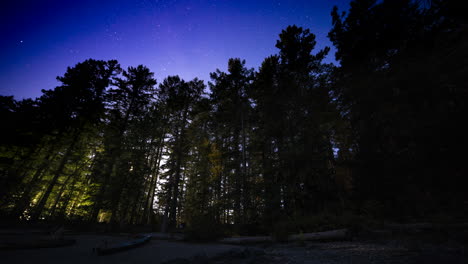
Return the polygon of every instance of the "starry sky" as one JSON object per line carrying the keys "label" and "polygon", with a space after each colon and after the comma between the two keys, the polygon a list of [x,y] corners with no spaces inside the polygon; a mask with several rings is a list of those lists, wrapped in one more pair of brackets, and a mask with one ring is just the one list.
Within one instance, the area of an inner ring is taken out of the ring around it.
{"label": "starry sky", "polygon": [[[123,67],[145,65],[155,73],[155,77],[159,82],[169,75],[178,75],[187,80],[197,77],[209,82],[209,73],[219,69],[225,72],[228,59],[232,57],[245,59],[248,67],[258,68],[265,57],[279,52],[275,47],[279,33],[289,25],[296,25],[308,28],[317,36],[317,49],[332,45],[326,36],[331,27],[331,9],[335,4],[342,10],[348,10],[349,0],[210,0],[27,0],[4,1],[0,10],[0,95],[14,95],[16,99],[35,98],[41,95],[41,89],[51,89],[58,85],[55,77],[63,75],[67,67],[89,58],[106,60],[117,59]],[[333,49],[325,61],[334,63],[334,54]]]}

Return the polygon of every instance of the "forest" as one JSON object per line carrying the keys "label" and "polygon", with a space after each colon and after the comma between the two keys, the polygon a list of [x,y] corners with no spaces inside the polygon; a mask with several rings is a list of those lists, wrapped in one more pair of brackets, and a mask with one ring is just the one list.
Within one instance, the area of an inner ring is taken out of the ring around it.
{"label": "forest", "polygon": [[[117,60],[87,60],[67,68],[63,76],[56,77],[61,85],[43,92],[39,98],[18,100],[11,96],[0,96],[0,220],[6,223],[65,223],[79,225],[105,225],[117,230],[131,226],[144,226],[163,232],[172,232],[182,227],[195,236],[249,235],[285,232],[310,232],[383,220],[406,221],[424,220],[465,221],[468,214],[468,170],[464,164],[468,147],[466,119],[468,96],[468,24],[462,1],[354,0],[346,12],[335,7],[331,12],[333,26],[328,36],[336,51],[333,55],[328,47],[317,51],[315,36],[311,30],[292,25],[281,31],[276,42],[277,53],[266,58],[258,69],[248,68],[242,58],[228,59],[226,72],[214,69],[206,83],[200,79],[184,80],[177,76],[159,77],[143,64],[123,69]],[[334,55],[337,63],[324,63],[324,57]]]}

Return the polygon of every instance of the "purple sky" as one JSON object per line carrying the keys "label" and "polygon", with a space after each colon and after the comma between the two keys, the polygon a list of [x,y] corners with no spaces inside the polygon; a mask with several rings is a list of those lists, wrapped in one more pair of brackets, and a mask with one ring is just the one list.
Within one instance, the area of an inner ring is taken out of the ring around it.
{"label": "purple sky", "polygon": [[[217,69],[226,70],[228,58],[235,57],[245,59],[248,67],[258,68],[265,57],[277,53],[275,44],[282,29],[294,24],[310,29],[317,37],[317,49],[332,45],[326,37],[331,25],[330,11],[335,4],[342,10],[347,10],[349,0],[308,0],[288,1],[240,0],[236,1],[218,0],[126,0],[122,1],[114,0],[12,0],[2,4],[0,11],[0,95],[14,95],[16,99],[33,98],[41,95],[41,89],[51,89],[58,85],[55,77],[64,73],[67,67],[89,58],[106,60],[117,59],[123,67],[145,65],[153,71],[158,82],[167,76],[177,74],[186,80],[197,77],[209,82],[209,73]],[[333,61],[334,55],[330,54],[326,61]]]}

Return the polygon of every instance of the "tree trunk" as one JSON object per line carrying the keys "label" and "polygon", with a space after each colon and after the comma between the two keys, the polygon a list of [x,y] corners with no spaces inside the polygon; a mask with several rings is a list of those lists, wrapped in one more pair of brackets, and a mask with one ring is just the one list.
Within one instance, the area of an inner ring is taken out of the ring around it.
{"label": "tree trunk", "polygon": [[57,195],[53,205],[52,204],[51,210],[49,214],[49,217],[53,217],[56,209],[61,198],[64,192],[67,185],[70,180],[77,172],[76,170],[75,172],[71,174],[67,177],[65,181],[62,185]]}
{"label": "tree trunk", "polygon": [[164,147],[163,144],[165,136],[164,137],[165,132],[163,132],[161,137],[158,143],[158,148],[156,152],[156,165],[151,167],[152,171],[152,176],[151,181],[149,185],[148,196],[145,202],[143,216],[142,215],[142,220],[140,222],[143,224],[149,224],[150,222],[150,217],[152,213],[153,204],[156,191],[156,186],[159,174],[161,160]]}
{"label": "tree trunk", "polygon": [[89,220],[93,222],[97,221],[97,218],[100,210],[102,206],[104,200],[104,196],[110,181],[110,176],[112,172],[117,159],[117,152],[119,151],[115,151],[111,156],[111,161],[106,164],[106,168],[103,174],[104,176],[104,180],[102,184],[96,197],[91,216]]}
{"label": "tree trunk", "polygon": [[30,202],[31,198],[31,194],[33,190],[37,185],[37,181],[39,181],[43,174],[45,172],[49,165],[52,159],[50,153],[44,160],[43,162],[39,167],[34,174],[32,178],[26,186],[26,187],[20,199],[16,204],[15,207],[12,212],[12,216],[16,218],[20,217],[29,205],[27,204]]}
{"label": "tree trunk", "polygon": [[[168,228],[169,220],[170,207],[172,203],[174,179],[174,177],[169,177],[168,180],[166,194],[166,198],[164,211],[163,218],[161,225],[161,231],[162,233],[166,233]],[[170,166],[174,167],[176,162],[174,160],[170,160]],[[178,131],[177,134],[179,133]]]}
{"label": "tree trunk", "polygon": [[176,216],[178,204],[179,190],[179,186],[181,175],[181,171],[183,151],[182,147],[185,139],[185,133],[186,125],[187,121],[188,109],[184,109],[183,118],[182,122],[180,126],[179,136],[178,136],[176,145],[177,147],[176,154],[176,163],[174,176],[173,189],[173,195],[171,203],[170,213],[170,217],[169,226],[171,227],[175,227],[177,220],[177,214]]}
{"label": "tree trunk", "polygon": [[242,223],[241,202],[241,198],[242,192],[241,188],[242,180],[241,164],[242,162],[240,159],[239,142],[240,132],[238,127],[236,127],[233,133],[232,152],[236,154],[234,154],[234,169],[235,167],[234,176],[234,209],[234,224],[238,227]]}
{"label": "tree trunk", "polygon": [[61,220],[63,220],[65,217],[66,210],[73,196],[73,192],[75,191],[76,183],[78,182],[78,178],[76,177],[75,177],[72,182],[70,189],[65,197],[63,205],[61,206],[57,215],[57,218]]}
{"label": "tree trunk", "polygon": [[[243,206],[242,217],[242,222],[247,224],[248,220],[248,212],[251,206],[250,205],[251,198],[248,189],[249,185],[248,184],[247,161],[246,146],[247,146],[246,141],[246,131],[244,117],[244,107],[241,107],[241,121],[242,143],[242,202]],[[243,103],[242,106],[244,105]]]}
{"label": "tree trunk", "polygon": [[111,159],[106,168],[108,168],[104,172],[104,182],[100,189],[95,202],[91,216],[89,220],[92,222],[96,221],[100,210],[102,206],[105,192],[107,191],[107,187],[109,183],[110,177],[116,163],[122,147],[121,142],[126,129],[128,125],[130,119],[130,115],[135,102],[134,98],[132,96],[129,106],[126,111],[123,121],[120,125],[120,129],[119,130],[116,138],[117,146],[113,149],[113,153],[111,155]]}
{"label": "tree trunk", "polygon": [[52,191],[58,180],[58,179],[62,174],[66,164],[78,139],[80,134],[79,130],[75,132],[74,131],[74,136],[73,136],[71,144],[70,144],[61,160],[59,165],[54,175],[45,192],[37,206],[34,208],[34,212],[31,218],[32,221],[36,221],[40,216]]}

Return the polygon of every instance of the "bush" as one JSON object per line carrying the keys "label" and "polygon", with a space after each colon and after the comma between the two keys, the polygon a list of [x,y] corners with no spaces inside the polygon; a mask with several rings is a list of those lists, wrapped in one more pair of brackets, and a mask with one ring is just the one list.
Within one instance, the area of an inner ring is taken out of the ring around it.
{"label": "bush", "polygon": [[279,242],[286,242],[288,239],[288,237],[293,229],[294,231],[294,226],[292,226],[290,221],[281,221],[277,223],[273,226],[272,234],[272,238],[276,241]]}
{"label": "bush", "polygon": [[356,234],[369,227],[377,225],[377,222],[373,218],[356,214],[351,212],[343,212],[340,214],[320,213],[315,215],[300,216],[295,219],[286,219],[279,221],[273,226],[272,235],[276,241],[286,241],[289,235],[294,234],[309,233],[327,231],[336,229],[347,228],[351,235]]}
{"label": "bush", "polygon": [[192,241],[200,241],[204,242],[209,241],[214,241],[223,237],[224,236],[224,232],[222,227],[213,217],[209,216],[201,216],[197,217],[193,217],[190,222],[185,231],[185,239]]}

